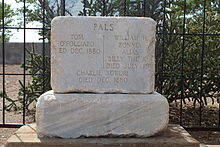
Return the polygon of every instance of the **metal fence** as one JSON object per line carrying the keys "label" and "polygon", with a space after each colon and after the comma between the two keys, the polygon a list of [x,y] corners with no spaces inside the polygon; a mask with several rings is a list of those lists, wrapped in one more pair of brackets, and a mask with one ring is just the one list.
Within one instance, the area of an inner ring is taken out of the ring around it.
{"label": "metal fence", "polygon": [[[179,112],[178,120],[180,125],[189,130],[220,131],[220,107],[218,103],[218,112],[215,119],[217,123],[209,125],[203,125],[203,112],[204,106],[207,102],[207,98],[216,102],[220,92],[219,88],[220,74],[218,70],[220,70],[219,58],[220,54],[215,50],[220,50],[218,42],[220,35],[219,30],[212,32],[207,31],[211,26],[215,30],[215,24],[207,25],[207,16],[214,10],[209,10],[209,7],[216,5],[216,17],[220,15],[219,5],[218,0],[210,2],[205,0],[193,5],[189,5],[186,0],[120,0],[122,1],[113,0],[111,4],[109,0],[99,0],[93,1],[83,0],[79,14],[84,16],[93,15],[98,16],[96,15],[106,16],[110,15],[151,17],[157,21],[157,26],[156,63],[156,90],[165,95],[170,102],[178,103],[179,107]],[[2,5],[2,19],[1,27],[2,35],[5,36],[5,29],[20,29],[24,30],[23,47],[24,61],[27,59],[25,50],[26,46],[26,30],[42,30],[42,56],[45,57],[45,47],[46,31],[49,31],[50,29],[47,23],[48,5],[48,0],[41,0],[42,28],[34,28],[26,27],[27,14],[26,1],[23,0],[23,27],[10,27],[5,25],[5,16],[4,5]],[[2,53],[3,57],[2,62],[2,71],[0,74],[2,78],[2,88],[3,94],[2,103],[3,107],[2,114],[2,123],[0,123],[0,127],[19,127],[25,124],[26,110],[23,106],[22,116],[23,120],[22,123],[6,123],[5,113],[6,113],[5,105],[6,101],[5,94],[5,89],[6,80],[5,76],[10,75],[19,76],[23,76],[23,83],[25,88],[26,78],[26,77],[31,75],[27,73],[25,67],[22,73],[17,73],[11,74],[6,72],[5,67],[5,52],[7,49],[5,46],[5,38],[2,37]],[[187,99],[193,102],[198,119],[198,123],[194,125],[183,123],[184,117],[182,113],[188,111],[183,109],[184,105]],[[71,9],[66,7],[72,2],[70,1],[61,0],[56,3],[59,4],[59,15],[71,15]],[[192,15],[193,7],[195,5],[197,6],[194,12],[198,17],[198,26],[195,27],[193,22],[197,17]],[[209,62],[213,65],[215,63],[214,67],[207,67],[206,62]],[[50,76],[43,73],[41,77],[44,78]],[[24,90],[23,105],[25,105],[25,89]],[[43,61],[43,69],[46,69],[45,61]],[[217,73],[208,73],[207,70],[214,71]],[[45,85],[43,81],[43,91],[45,91]],[[213,48],[209,49],[209,48],[214,43]],[[212,90],[206,90],[208,86]],[[2,4],[4,4],[4,0],[2,0]],[[207,61],[208,57],[211,61]],[[24,68],[26,63],[24,62]],[[196,109],[196,103],[198,108]]]}

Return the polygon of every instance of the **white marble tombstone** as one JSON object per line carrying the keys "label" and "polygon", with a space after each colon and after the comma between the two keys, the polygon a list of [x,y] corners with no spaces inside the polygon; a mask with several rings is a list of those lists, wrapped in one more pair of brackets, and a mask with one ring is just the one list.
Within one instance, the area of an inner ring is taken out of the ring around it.
{"label": "white marble tombstone", "polygon": [[89,137],[92,136],[102,136],[147,137],[155,134],[167,127],[169,115],[169,106],[166,98],[154,91],[155,75],[155,22],[149,18],[121,17],[58,17],[52,20],[52,42],[52,51],[51,58],[52,74],[51,78],[52,90],[45,93],[38,99],[36,112],[37,132],[40,137],[47,136],[51,137],[76,138],[83,136]]}
{"label": "white marble tombstone", "polygon": [[111,93],[152,93],[154,89],[155,62],[154,59],[155,37],[155,21],[149,18],[109,17],[58,17],[52,20],[52,30],[51,34],[52,44],[52,62],[51,60],[52,74],[51,79],[52,88],[56,93],[77,92]]}

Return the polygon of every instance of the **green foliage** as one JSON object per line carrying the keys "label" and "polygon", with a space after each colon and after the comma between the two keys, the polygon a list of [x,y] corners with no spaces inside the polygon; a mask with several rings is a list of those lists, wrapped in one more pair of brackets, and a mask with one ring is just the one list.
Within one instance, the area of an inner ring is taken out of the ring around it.
{"label": "green foliage", "polygon": [[[194,0],[187,1],[186,5],[187,9],[186,14],[186,19],[185,32],[184,32],[183,20],[184,22],[183,9],[183,3],[179,1],[169,0],[167,6],[167,10],[164,33],[169,34],[176,34],[174,35],[169,35],[159,36],[159,43],[161,47],[163,44],[162,40],[164,40],[164,54],[160,54],[157,65],[157,84],[162,86],[162,92],[168,98],[169,102],[174,101],[178,99],[182,99],[186,103],[186,99],[194,101],[194,104],[201,101],[203,104],[207,104],[207,100],[211,99],[214,104],[214,99],[218,98],[220,93],[220,80],[219,82],[220,74],[220,38],[216,36],[206,35],[202,35],[203,33],[208,34],[219,34],[220,32],[219,22],[220,18],[219,4],[215,5],[216,1],[210,2],[209,0],[206,5],[206,18],[204,22],[203,17],[204,17],[203,10],[203,2]],[[167,77],[161,82],[160,76]],[[183,37],[182,33],[191,34]],[[160,73],[163,69],[163,75]],[[158,86],[157,89],[160,89],[161,87]],[[203,30],[203,26],[205,27]]]}
{"label": "green foliage", "polygon": [[20,103],[23,103],[23,99],[25,98],[25,107],[27,110],[29,106],[32,102],[37,100],[37,99],[42,93],[51,89],[50,82],[50,57],[46,56],[44,58],[41,54],[35,53],[34,44],[33,45],[33,51],[31,52],[27,50],[26,50],[30,58],[26,60],[25,64],[22,64],[22,68],[26,68],[24,69],[31,75],[32,79],[33,80],[25,85],[20,80],[19,82],[21,86],[21,87],[19,90],[19,95],[18,99]]}
{"label": "green foliage", "polygon": [[[12,17],[13,17],[15,13],[14,12],[12,8],[11,9],[11,5],[5,4],[4,5],[4,26],[10,26],[10,25],[13,21]],[[10,33],[11,31],[7,29],[5,29],[5,32],[4,41],[7,42],[9,41],[11,35]],[[0,21],[1,21],[0,25],[2,28],[3,23],[2,25],[3,21],[2,8],[2,4],[0,1]],[[2,42],[2,31],[3,31],[1,27],[0,32],[0,42]]]}
{"label": "green foliage", "polygon": [[3,91],[0,91],[0,98],[3,98],[4,97],[6,101],[8,101],[9,104],[7,105],[5,105],[5,110],[8,111],[13,110],[11,109],[17,110],[18,106],[17,107],[16,102],[19,100],[14,100],[9,97],[6,93],[3,93]]}
{"label": "green foliage", "polygon": [[[44,57],[40,54],[36,53],[35,50],[34,43],[32,52],[26,49],[26,51],[29,57],[26,61],[25,64],[22,64],[21,67],[26,69],[25,70],[31,75],[31,82],[29,82],[25,84],[21,81],[19,81],[20,85],[19,93],[18,94],[18,98],[14,100],[15,99],[10,98],[5,94],[6,99],[9,103],[9,105],[6,105],[6,110],[13,110],[11,109],[18,110],[23,109],[24,105],[22,104],[25,104],[25,109],[28,110],[29,105],[33,103],[35,101],[37,101],[37,99],[42,93],[51,89],[50,82],[50,57],[46,56]],[[3,97],[3,93],[0,93],[0,97]]]}
{"label": "green foliage", "polygon": [[[85,11],[87,16],[105,16],[122,15],[123,13],[123,2],[125,1],[121,0],[113,0],[109,1],[109,0],[104,1],[90,0],[82,0],[82,3],[85,7],[86,11]],[[84,13],[85,12],[81,11],[80,10],[79,15],[84,15]],[[105,8],[104,6],[105,3]]]}
{"label": "green foliage", "polygon": [[[144,10],[143,6],[144,4],[142,0],[127,0],[126,3],[126,12],[123,10],[125,9],[124,0],[104,0],[106,1],[98,0],[82,0],[82,3],[85,7],[85,12],[87,16],[125,16],[123,15],[130,16],[143,16],[144,14]],[[147,17],[151,17],[156,20],[158,20],[160,16],[161,17],[160,13],[162,10],[162,4],[161,0],[149,0],[151,1],[146,1],[146,6],[145,13]],[[84,11],[80,11],[79,14],[80,15],[84,15]]]}

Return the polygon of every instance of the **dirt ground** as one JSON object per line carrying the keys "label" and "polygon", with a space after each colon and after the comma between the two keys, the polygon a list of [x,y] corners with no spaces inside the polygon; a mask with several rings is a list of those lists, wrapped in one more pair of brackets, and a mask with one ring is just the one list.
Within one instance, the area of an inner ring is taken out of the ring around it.
{"label": "dirt ground", "polygon": [[[23,73],[23,69],[18,65],[6,65],[5,68],[5,73],[10,74],[5,76],[5,87],[7,95],[11,98],[15,99],[18,97],[18,93],[20,86],[19,81],[20,79],[23,83],[23,75],[12,75],[15,74],[21,74]],[[199,108],[197,105],[195,108],[192,102],[188,102],[187,105],[183,105],[182,114],[183,125],[192,126],[198,126],[199,124]],[[202,122],[201,122],[203,126],[217,126],[218,124],[218,115],[219,117],[218,103],[216,102],[213,106],[210,102],[207,106],[203,106],[202,111]],[[202,143],[207,144],[220,144],[220,132],[208,131],[201,131],[197,132],[189,131],[190,134],[195,138]],[[5,122],[10,123],[22,123],[23,118],[22,113],[22,111],[17,111],[7,112],[6,110],[5,115]],[[179,102],[175,103],[170,104],[170,123],[174,123],[179,124],[180,104]],[[14,129],[4,128],[0,128],[0,146],[2,146],[5,142],[17,129],[13,128]],[[25,117],[26,123],[29,123],[34,122],[34,116],[31,112]],[[1,97],[0,100],[0,123],[2,123],[2,119],[3,117],[2,113],[3,109],[3,103]],[[3,76],[0,76],[0,91],[2,91],[3,85]],[[26,76],[25,79],[26,83],[31,80],[31,76]],[[0,73],[2,73],[3,72],[2,65],[0,65]],[[5,103],[8,104],[8,102]]]}
{"label": "dirt ground", "polygon": [[[15,99],[18,97],[18,93],[20,86],[19,81],[20,79],[23,83],[23,75],[12,75],[15,74],[23,74],[23,69],[19,67],[21,66],[19,65],[6,65],[5,68],[5,73],[11,75],[6,75],[5,78],[5,88],[7,95],[11,98]],[[22,111],[13,111],[11,112],[5,111],[5,122],[8,123],[21,123],[23,122],[23,118]],[[0,146],[2,146],[5,142],[17,129],[15,128],[0,128]],[[0,123],[3,123],[3,100],[4,99],[0,98]],[[24,117],[27,119],[25,119],[27,123],[29,122],[33,122],[33,116],[31,115]],[[3,89],[3,76],[0,76],[0,91],[4,90]],[[25,79],[26,83],[31,80],[31,78],[30,76],[26,76]],[[0,73],[3,73],[3,67],[4,66],[0,65]],[[5,105],[9,104],[7,100]]]}
{"label": "dirt ground", "polygon": [[[194,106],[192,103],[188,102],[187,105],[183,105],[182,114],[182,125],[185,126],[199,126],[200,122],[199,111],[200,110],[199,106],[194,107]],[[204,126],[218,126],[219,124],[219,119],[218,121],[219,114],[218,103],[216,103],[213,105],[210,104],[206,106],[202,106],[202,110],[201,125]],[[220,131],[188,131],[191,135],[201,143],[205,144],[214,145],[220,145]],[[180,122],[179,123],[180,117],[179,119],[180,110],[180,106],[178,102],[177,106],[175,103],[171,103],[173,104],[170,104],[170,113],[169,111],[170,116],[169,121],[174,124],[179,124]]]}

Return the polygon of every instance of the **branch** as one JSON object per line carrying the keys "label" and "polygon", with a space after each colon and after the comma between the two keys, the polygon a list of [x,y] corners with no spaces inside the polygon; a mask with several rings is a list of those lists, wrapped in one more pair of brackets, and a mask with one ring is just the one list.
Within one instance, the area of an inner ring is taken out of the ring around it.
{"label": "branch", "polygon": [[50,18],[54,18],[54,14],[52,10],[50,9],[49,4],[47,0],[44,0],[44,3],[43,0],[38,0],[41,5],[41,7],[45,9],[47,13]]}
{"label": "branch", "polygon": [[72,13],[65,9],[65,13],[66,12],[71,16],[73,16]]}

